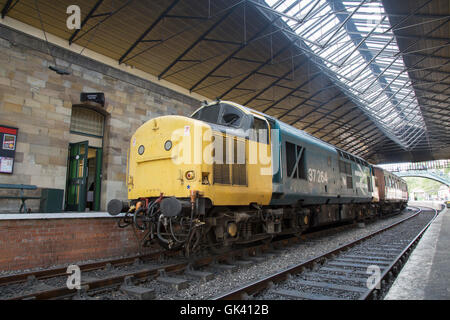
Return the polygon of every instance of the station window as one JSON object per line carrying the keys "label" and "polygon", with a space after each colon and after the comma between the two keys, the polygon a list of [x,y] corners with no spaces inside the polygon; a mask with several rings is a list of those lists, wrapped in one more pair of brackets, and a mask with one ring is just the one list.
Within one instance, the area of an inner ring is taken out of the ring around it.
{"label": "station window", "polygon": [[104,116],[101,114],[91,109],[84,107],[72,106],[72,112],[70,128],[70,132],[85,134],[99,137],[103,137],[104,127]]}

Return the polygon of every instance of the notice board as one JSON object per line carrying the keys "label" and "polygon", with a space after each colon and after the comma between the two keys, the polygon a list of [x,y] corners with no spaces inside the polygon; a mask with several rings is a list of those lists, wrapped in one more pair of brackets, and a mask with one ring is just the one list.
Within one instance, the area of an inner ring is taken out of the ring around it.
{"label": "notice board", "polygon": [[11,174],[13,173],[14,161],[15,157],[15,153],[17,142],[18,128],[14,128],[0,125],[0,141],[1,145],[0,150],[0,173]]}

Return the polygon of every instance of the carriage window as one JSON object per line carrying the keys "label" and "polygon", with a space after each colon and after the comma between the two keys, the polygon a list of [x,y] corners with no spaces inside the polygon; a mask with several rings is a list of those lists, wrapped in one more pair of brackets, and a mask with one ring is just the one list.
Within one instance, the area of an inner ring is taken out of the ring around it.
{"label": "carriage window", "polygon": [[287,142],[286,143],[286,157],[287,173],[288,177],[291,177],[292,176],[296,161],[296,154],[295,145],[291,143]]}
{"label": "carriage window", "polygon": [[344,174],[352,175],[352,173],[351,164],[340,160],[339,163],[339,168],[341,173],[346,173]]}
{"label": "carriage window", "polygon": [[367,176],[368,192],[373,192],[372,184],[371,181],[370,176],[371,175]]}
{"label": "carriage window", "polygon": [[303,147],[287,142],[286,143],[286,157],[287,173],[288,177],[295,179],[301,179],[306,180],[306,173],[305,158],[304,153],[305,151]]}
{"label": "carriage window", "polygon": [[346,171],[345,162],[340,160],[339,163],[339,168],[341,173],[346,173]]}
{"label": "carriage window", "polygon": [[220,124],[228,126],[237,127],[239,127],[244,116],[244,114],[238,109],[232,106],[228,105],[224,105],[222,116],[222,118]]}

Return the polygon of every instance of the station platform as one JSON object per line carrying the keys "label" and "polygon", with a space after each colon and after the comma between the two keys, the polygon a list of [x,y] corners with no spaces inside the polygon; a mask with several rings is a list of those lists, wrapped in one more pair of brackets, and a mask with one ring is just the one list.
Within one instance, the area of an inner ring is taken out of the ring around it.
{"label": "station platform", "polygon": [[0,213],[0,220],[37,220],[60,219],[79,219],[108,218],[113,218],[122,217],[126,214],[122,213],[118,215],[113,217],[107,212],[102,212],[92,211],[90,212],[71,212],[49,213]]}
{"label": "station platform", "polygon": [[438,216],[425,233],[414,250],[387,294],[384,299],[389,300],[450,300],[450,209],[445,208]]}

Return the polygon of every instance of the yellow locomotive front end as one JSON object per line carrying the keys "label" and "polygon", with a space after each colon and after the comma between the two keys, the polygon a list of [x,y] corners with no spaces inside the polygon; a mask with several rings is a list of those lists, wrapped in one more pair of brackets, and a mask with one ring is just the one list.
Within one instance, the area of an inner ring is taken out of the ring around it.
{"label": "yellow locomotive front end", "polygon": [[[142,230],[149,230],[148,236],[152,239],[157,239],[162,246],[172,249],[183,246],[186,251],[191,252],[202,244],[207,243],[211,246],[229,245],[239,239],[240,232],[246,232],[248,241],[252,233],[264,233],[261,227],[257,230],[251,229],[252,219],[264,218],[261,208],[269,204],[272,196],[272,180],[273,176],[270,125],[264,117],[250,112],[241,106],[233,104],[216,103],[199,109],[191,118],[180,116],[164,116],[149,120],[136,131],[131,138],[127,164],[127,181],[128,201],[111,200],[108,205],[108,212],[114,216],[122,212],[126,212],[121,226],[132,225]],[[274,218],[275,213],[269,213]]]}
{"label": "yellow locomotive front end", "polygon": [[[144,198],[158,197],[162,194],[168,197],[184,198],[189,197],[191,190],[201,191],[202,181],[202,172],[207,170],[201,158],[202,152],[202,144],[201,137],[207,136],[210,129],[208,125],[200,121],[180,116],[163,116],[149,121],[140,127],[131,138],[128,160],[127,177],[128,196],[129,200]],[[203,183],[207,184],[211,178],[207,175],[203,175]]]}
{"label": "yellow locomotive front end", "polygon": [[270,145],[251,141],[243,137],[234,136],[213,129],[208,123],[190,118],[179,116],[165,116],[150,120],[139,128],[131,139],[127,172],[128,200],[159,197],[162,193],[163,197],[189,198],[192,191],[198,192],[199,196],[206,198],[215,206],[231,206],[255,204],[265,205],[270,202],[272,191],[272,179],[270,161],[263,164],[259,159],[252,160],[249,154],[254,153],[264,153],[270,158]]}

